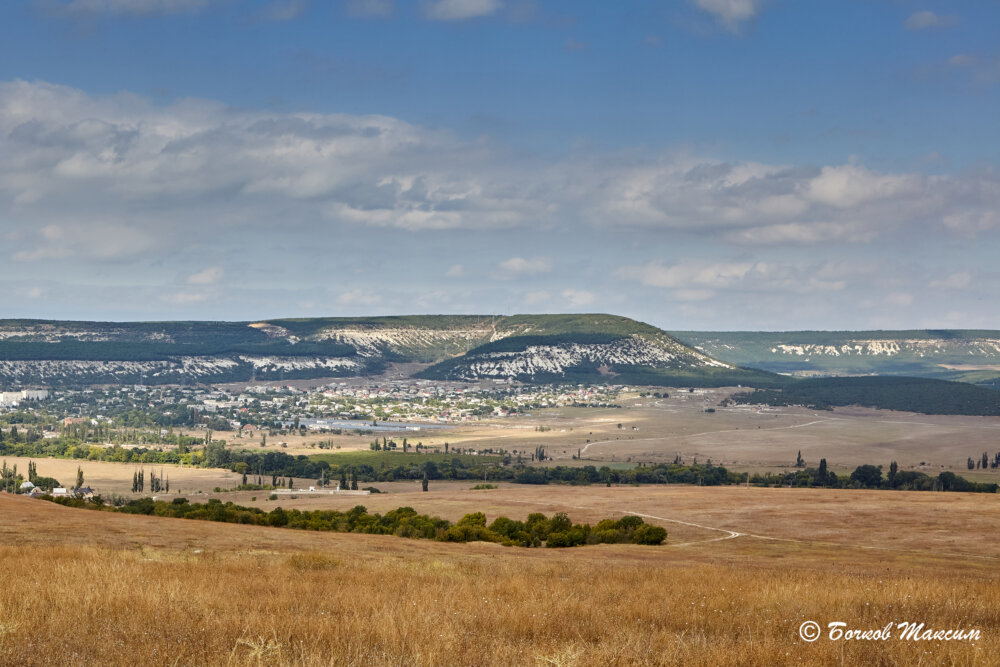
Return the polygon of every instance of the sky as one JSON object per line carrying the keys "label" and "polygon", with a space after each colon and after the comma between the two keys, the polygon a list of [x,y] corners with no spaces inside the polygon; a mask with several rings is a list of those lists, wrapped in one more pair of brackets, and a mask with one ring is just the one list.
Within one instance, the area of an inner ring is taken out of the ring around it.
{"label": "sky", "polygon": [[669,330],[1000,328],[1000,0],[191,0],[10,0],[0,3],[0,317],[103,320],[251,320],[290,317],[450,313],[608,312],[635,318]]}

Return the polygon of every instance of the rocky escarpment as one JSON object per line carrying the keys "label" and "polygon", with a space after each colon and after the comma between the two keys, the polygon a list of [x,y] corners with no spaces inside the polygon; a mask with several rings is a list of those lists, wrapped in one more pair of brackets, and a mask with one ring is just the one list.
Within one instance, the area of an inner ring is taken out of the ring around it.
{"label": "rocky escarpment", "polygon": [[104,384],[132,383],[175,384],[243,381],[253,379],[270,379],[359,375],[364,373],[365,366],[357,360],[337,357],[282,357],[237,355],[232,357],[181,357],[176,359],[147,361],[107,360],[0,360],[0,376],[6,384],[17,385]]}
{"label": "rocky escarpment", "polygon": [[529,378],[537,376],[565,375],[575,369],[583,367],[596,368],[604,374],[613,374],[616,367],[645,366],[658,369],[667,368],[689,369],[708,368],[732,368],[732,366],[682,346],[651,341],[637,335],[620,338],[606,343],[560,343],[549,345],[529,345],[521,350],[473,353],[463,358],[463,363],[455,365],[454,370],[450,375],[456,378],[471,380],[487,378]]}
{"label": "rocky escarpment", "polygon": [[666,370],[694,382],[703,375],[718,383],[718,373],[742,370],[687,346],[655,327],[620,316],[598,314],[590,315],[430,316],[294,319],[245,322],[172,322],[120,323],[0,320],[0,383],[18,385],[41,384],[230,382],[255,379],[278,379],[377,374],[393,362],[415,362],[432,365],[424,377],[463,380],[513,378],[527,382],[587,381],[626,376],[632,381],[658,382]]}
{"label": "rocky escarpment", "polygon": [[1000,371],[1000,331],[980,330],[918,330],[911,331],[824,332],[674,332],[678,338],[713,356],[739,364],[773,371],[804,374],[853,375],[866,374],[901,375],[982,381]]}

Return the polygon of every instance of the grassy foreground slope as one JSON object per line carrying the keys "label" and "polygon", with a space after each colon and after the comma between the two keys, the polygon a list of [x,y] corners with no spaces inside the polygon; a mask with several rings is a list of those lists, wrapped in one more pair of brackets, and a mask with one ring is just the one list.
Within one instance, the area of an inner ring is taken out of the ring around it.
{"label": "grassy foreground slope", "polygon": [[[281,529],[100,513],[0,495],[0,562],[6,586],[0,587],[0,664],[131,664],[143,658],[166,664],[553,665],[990,664],[1000,648],[1000,615],[994,603],[1000,591],[994,560],[948,557],[949,544],[917,554],[745,537],[650,549],[615,545],[577,550],[512,550],[488,544],[449,545],[378,536],[289,532]],[[937,629],[980,629],[980,641],[801,642],[797,628],[804,621],[845,621],[855,628],[880,628],[891,622],[913,620]],[[962,534],[958,526],[946,536],[952,539]]]}

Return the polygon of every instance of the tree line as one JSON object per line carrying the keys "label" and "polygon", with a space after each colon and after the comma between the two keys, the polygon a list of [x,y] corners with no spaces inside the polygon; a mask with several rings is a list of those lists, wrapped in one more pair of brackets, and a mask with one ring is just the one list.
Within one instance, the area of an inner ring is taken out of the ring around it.
{"label": "tree line", "polygon": [[256,507],[245,507],[211,498],[207,503],[191,503],[185,498],[176,498],[169,502],[142,498],[118,507],[105,506],[100,498],[90,499],[41,497],[67,506],[125,513],[328,532],[362,533],[451,542],[485,541],[509,546],[558,548],[600,544],[621,544],[660,545],[667,538],[667,531],[661,527],[645,523],[641,517],[629,515],[617,520],[606,518],[594,526],[573,523],[566,513],[556,513],[550,518],[541,513],[532,513],[523,521],[501,516],[488,525],[486,515],[481,512],[468,514],[454,524],[445,519],[417,513],[412,507],[401,507],[383,514],[371,513],[363,506],[359,505],[345,512],[334,510],[287,510],[277,507],[268,512]]}
{"label": "tree line", "polygon": [[922,491],[944,491],[997,493],[998,483],[972,482],[948,470],[934,476],[918,471],[902,471],[895,460],[891,462],[887,472],[881,466],[866,464],[858,466],[848,475],[838,475],[828,469],[826,459],[821,459],[819,466],[785,473],[772,473],[748,475],[745,481],[751,485],[764,486],[815,487],[858,489],[876,489]]}

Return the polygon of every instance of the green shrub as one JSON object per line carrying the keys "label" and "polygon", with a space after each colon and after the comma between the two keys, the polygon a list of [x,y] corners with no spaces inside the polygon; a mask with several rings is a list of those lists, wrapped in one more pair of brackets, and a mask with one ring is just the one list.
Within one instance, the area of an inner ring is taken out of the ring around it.
{"label": "green shrub", "polygon": [[667,531],[662,527],[645,524],[636,529],[632,536],[632,543],[644,545],[659,545],[667,538]]}

